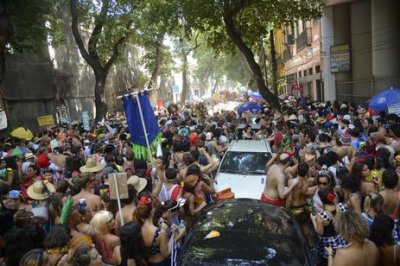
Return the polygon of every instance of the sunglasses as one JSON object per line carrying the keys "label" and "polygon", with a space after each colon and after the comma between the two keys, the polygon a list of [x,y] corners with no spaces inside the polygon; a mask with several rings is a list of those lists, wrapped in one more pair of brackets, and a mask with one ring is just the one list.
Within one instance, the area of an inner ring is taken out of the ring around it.
{"label": "sunglasses", "polygon": [[319,185],[328,185],[330,183],[326,182],[318,182]]}

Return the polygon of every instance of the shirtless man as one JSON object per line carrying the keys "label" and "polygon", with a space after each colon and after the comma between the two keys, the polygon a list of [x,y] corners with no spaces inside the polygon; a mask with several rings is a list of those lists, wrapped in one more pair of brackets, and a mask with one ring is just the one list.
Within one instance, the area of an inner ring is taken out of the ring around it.
{"label": "shirtless man", "polygon": [[130,150],[129,149],[126,153],[126,159],[123,164],[123,171],[126,172],[130,167],[134,172],[135,167],[134,166],[134,153]]}
{"label": "shirtless man", "polygon": [[288,184],[290,188],[293,182],[298,182],[298,184],[291,192],[287,197],[286,206],[290,211],[293,215],[295,219],[299,224],[302,229],[303,233],[307,236],[309,235],[308,224],[310,220],[309,215],[307,203],[307,198],[315,194],[318,186],[309,187],[307,178],[309,167],[307,163],[300,163],[298,166],[297,176],[293,179],[289,179]]}
{"label": "shirtless man", "polygon": [[99,196],[92,193],[92,189],[94,189],[95,185],[95,180],[91,173],[81,173],[80,175],[75,178],[74,183],[78,185],[81,189],[81,191],[77,194],[72,197],[73,203],[74,205],[78,204],[81,198],[86,199],[88,206],[92,212],[97,212],[103,209],[104,209],[104,204],[100,197]]}
{"label": "shirtless man", "polygon": [[277,157],[275,153],[271,160],[267,163],[267,167],[272,163],[268,170],[264,190],[261,196],[261,201],[269,203],[278,206],[285,207],[285,199],[299,182],[298,179],[293,181],[291,185],[287,189],[285,186],[286,176],[284,172],[286,168],[288,168],[291,159],[288,153],[282,153],[279,157],[279,163],[272,164]]}

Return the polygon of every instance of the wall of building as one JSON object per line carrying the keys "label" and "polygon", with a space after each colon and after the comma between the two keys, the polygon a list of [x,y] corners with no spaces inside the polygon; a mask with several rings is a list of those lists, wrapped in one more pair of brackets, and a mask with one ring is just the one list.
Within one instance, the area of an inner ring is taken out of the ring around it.
{"label": "wall of building", "polygon": [[[50,47],[50,54],[52,58],[57,75],[63,77],[65,83],[69,84],[68,91],[62,94],[63,100],[68,108],[71,121],[82,121],[81,115],[83,111],[89,111],[89,118],[93,118],[95,113],[94,98],[95,77],[92,69],[81,56],[73,36],[70,24],[70,18],[67,12],[60,12],[60,14],[66,22],[63,29],[64,42],[62,46],[56,48]],[[128,45],[120,59],[110,70],[107,80],[105,90],[105,99],[107,106],[111,109],[117,108],[119,102],[116,98],[118,95],[133,91],[143,85],[143,81],[146,77],[143,75],[144,70],[141,64],[141,58],[143,55],[143,50],[133,45]],[[81,28],[81,34],[84,40],[89,38],[89,32]],[[58,88],[65,88],[65,84],[57,83]]]}
{"label": "wall of building", "polygon": [[335,75],[331,73],[330,66],[331,62],[330,61],[330,48],[334,43],[334,33],[333,28],[334,30],[333,19],[333,8],[330,6],[324,8],[322,12],[321,23],[321,44],[322,48],[321,67],[322,75],[324,83],[324,97],[326,101],[335,101],[336,97]]}
{"label": "wall of building", "polygon": [[351,52],[352,96],[354,102],[363,103],[365,102],[373,96],[372,83],[372,64],[371,41],[371,9],[369,1],[359,1],[351,4],[351,15],[350,19],[351,33]]}
{"label": "wall of building", "polygon": [[[334,45],[351,44],[350,9],[350,4],[346,3],[342,4],[333,6],[334,41]],[[351,72],[346,73],[345,72],[341,73],[335,73],[336,81],[336,96],[340,95],[343,100],[351,101],[352,86],[350,82],[351,80]]]}
{"label": "wall of building", "polygon": [[[362,0],[334,1],[330,0],[323,10],[321,21],[322,25],[323,68],[324,89],[325,94],[330,96],[325,99],[336,99],[365,104],[370,97],[381,91],[390,87],[400,87],[400,36],[399,31],[400,21],[397,17],[400,12],[400,2],[393,0]],[[331,73],[330,62],[330,46],[349,43],[351,59],[351,71],[347,73]]]}
{"label": "wall of building", "polygon": [[53,80],[54,73],[52,63],[48,58],[39,58],[38,56],[27,54],[21,55],[11,55],[6,57],[6,70],[3,81],[1,85],[1,92],[3,100],[5,103],[5,109],[7,114],[8,124],[10,129],[20,126],[24,126],[33,130],[38,130],[39,126],[37,121],[37,117],[43,115],[50,115],[55,114],[56,92]]}
{"label": "wall of building", "polygon": [[400,12],[400,1],[396,0],[371,0],[371,9],[372,53],[372,68],[374,79],[373,87],[375,92],[378,92],[391,87],[395,87],[400,88],[400,20],[399,16]]}
{"label": "wall of building", "polygon": [[[315,100],[323,100],[324,94],[320,88],[321,72],[320,74],[321,50],[320,45],[321,41],[320,36],[320,20],[311,20],[313,21],[299,22],[298,21],[299,29],[294,29],[295,37],[296,40],[293,46],[288,48],[291,52],[291,58],[285,62],[285,72],[288,91],[299,95],[298,89],[300,88],[302,95],[310,97]],[[309,43],[304,47],[297,47],[297,41],[302,38],[307,30],[309,31]]]}

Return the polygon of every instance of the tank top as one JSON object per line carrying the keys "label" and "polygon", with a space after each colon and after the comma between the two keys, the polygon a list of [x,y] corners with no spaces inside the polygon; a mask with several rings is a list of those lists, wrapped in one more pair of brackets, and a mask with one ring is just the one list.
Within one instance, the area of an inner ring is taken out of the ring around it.
{"label": "tank top", "polygon": [[159,194],[159,197],[162,202],[164,202],[170,199],[171,199],[172,192],[173,192],[175,188],[180,187],[176,184],[174,185],[168,190],[165,183],[162,186],[161,190]]}

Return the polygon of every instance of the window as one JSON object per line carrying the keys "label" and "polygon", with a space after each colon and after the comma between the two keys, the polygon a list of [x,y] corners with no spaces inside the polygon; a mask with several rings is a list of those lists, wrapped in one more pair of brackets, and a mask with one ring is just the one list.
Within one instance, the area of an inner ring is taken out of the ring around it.
{"label": "window", "polygon": [[320,73],[321,69],[320,70],[320,65],[317,65],[315,68],[315,72],[318,73]]}
{"label": "window", "polygon": [[313,68],[309,68],[308,71],[308,75],[313,75]]}
{"label": "window", "polygon": [[307,70],[305,70],[304,69],[303,74],[304,77],[307,76]]}
{"label": "window", "polygon": [[303,77],[302,76],[302,72],[300,70],[298,73],[299,78]]}
{"label": "window", "polygon": [[307,27],[307,21],[306,20],[302,20],[302,24],[303,28],[302,26],[302,31],[305,31]]}
{"label": "window", "polygon": [[265,165],[269,160],[271,158],[271,154],[267,152],[250,152],[228,151],[225,156],[221,164],[220,172],[230,173],[253,174],[265,174],[266,172]]}

